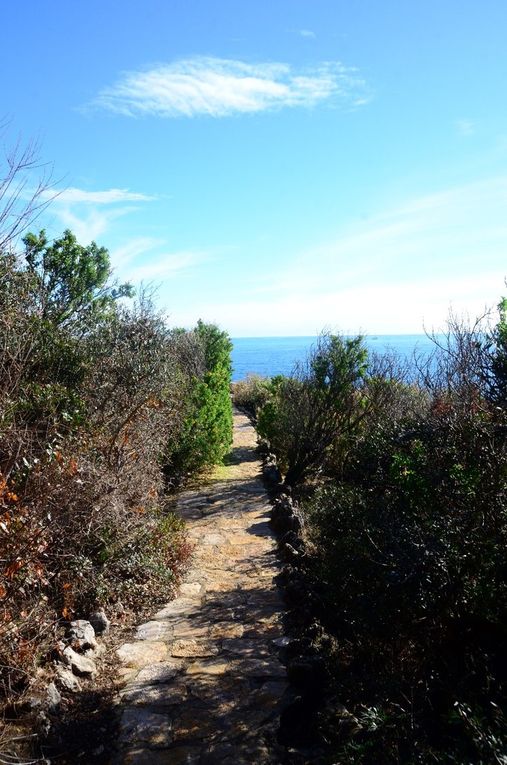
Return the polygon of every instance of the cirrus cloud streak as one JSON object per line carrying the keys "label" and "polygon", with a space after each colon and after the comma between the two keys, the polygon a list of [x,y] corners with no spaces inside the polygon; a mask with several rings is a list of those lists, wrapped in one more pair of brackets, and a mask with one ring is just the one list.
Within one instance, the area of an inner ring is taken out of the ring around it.
{"label": "cirrus cloud streak", "polygon": [[156,197],[134,192],[127,189],[120,189],[116,188],[100,191],[90,191],[74,187],[70,187],[54,193],[47,191],[47,195],[59,202],[72,204],[76,203],[95,204],[112,204],[129,202],[148,201],[154,201]]}
{"label": "cirrus cloud streak", "polygon": [[357,71],[338,62],[324,62],[311,68],[296,70],[286,63],[254,63],[214,57],[194,57],[154,67],[145,71],[125,72],[116,84],[102,90],[91,105],[126,116],[152,115],[165,118],[206,116],[221,117],[291,107],[310,107],[326,102],[330,104],[351,107],[365,104],[368,99],[365,82],[359,77]]}

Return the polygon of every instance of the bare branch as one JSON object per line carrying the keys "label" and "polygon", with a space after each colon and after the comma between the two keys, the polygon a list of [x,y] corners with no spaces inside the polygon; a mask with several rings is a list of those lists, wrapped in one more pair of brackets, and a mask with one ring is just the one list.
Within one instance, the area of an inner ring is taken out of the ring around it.
{"label": "bare branch", "polygon": [[[9,124],[5,121],[0,126],[0,208],[0,251],[5,251],[15,242],[16,238],[32,224],[48,206],[58,194],[53,178],[51,164],[40,162],[40,146],[36,140],[23,144],[19,138],[10,149],[6,144]],[[38,176],[34,181],[34,175]]]}

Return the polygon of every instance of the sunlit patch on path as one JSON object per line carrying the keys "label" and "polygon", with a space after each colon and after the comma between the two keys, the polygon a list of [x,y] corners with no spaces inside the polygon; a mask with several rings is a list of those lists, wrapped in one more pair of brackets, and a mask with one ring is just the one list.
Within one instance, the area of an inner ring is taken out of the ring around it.
{"label": "sunlit patch on path", "polygon": [[178,502],[178,512],[186,519],[189,535],[195,546],[193,564],[177,597],[154,615],[152,620],[138,627],[135,642],[124,645],[119,651],[127,683],[122,692],[118,765],[169,765],[201,763],[230,765],[279,763],[282,757],[275,740],[279,718],[288,690],[285,669],[278,657],[278,647],[282,633],[282,600],[274,581],[278,568],[274,541],[268,523],[268,502],[259,474],[260,465],[255,452],[255,432],[245,416],[235,412],[233,448],[230,455],[205,486],[183,493]]}

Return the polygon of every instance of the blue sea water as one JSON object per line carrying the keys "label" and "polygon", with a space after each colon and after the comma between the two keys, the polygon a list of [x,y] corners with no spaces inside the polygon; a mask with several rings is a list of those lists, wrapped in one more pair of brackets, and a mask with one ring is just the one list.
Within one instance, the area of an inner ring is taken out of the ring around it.
{"label": "blue sea water", "polygon": [[[266,377],[270,377],[279,374],[290,374],[295,362],[304,360],[308,351],[316,341],[317,337],[261,337],[257,338],[232,338],[233,346],[232,356],[233,370],[233,381],[243,380],[250,372]],[[433,346],[431,341],[424,333],[414,335],[382,335],[366,337],[365,341],[368,348],[373,351],[382,352],[389,350],[396,351],[403,359],[411,359],[414,350],[423,354],[430,352]]]}

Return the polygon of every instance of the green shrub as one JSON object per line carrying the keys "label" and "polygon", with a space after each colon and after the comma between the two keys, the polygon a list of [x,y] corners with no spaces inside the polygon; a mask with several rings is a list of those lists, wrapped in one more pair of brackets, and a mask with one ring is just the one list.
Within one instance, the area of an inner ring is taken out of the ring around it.
{"label": "green shrub", "polygon": [[204,361],[204,367],[200,375],[194,377],[190,389],[180,435],[175,443],[170,443],[167,458],[167,470],[179,475],[184,475],[220,462],[228,451],[232,440],[232,412],[230,396],[231,366],[230,352],[233,346],[227,334],[214,325],[199,322],[195,330],[195,336],[202,349]]}
{"label": "green shrub", "polygon": [[332,449],[344,459],[351,437],[357,430],[364,415],[361,392],[367,368],[367,353],[361,337],[346,339],[336,335],[323,335],[311,352],[306,363],[296,367],[290,377],[274,377],[269,388],[267,401],[259,413],[257,427],[261,436],[267,439],[278,460],[286,481],[290,486],[321,472]]}
{"label": "green shrub", "polygon": [[[212,458],[224,449],[230,430],[227,341],[218,330],[201,326],[194,333],[171,331],[145,295],[132,304],[117,300],[130,294],[129,288],[110,285],[108,252],[94,244],[82,248],[69,231],[50,245],[43,233],[25,237],[26,262],[0,253],[0,481],[0,688],[8,698],[25,687],[35,663],[51,653],[60,620],[87,615],[99,603],[110,609],[120,597],[126,607],[138,612],[148,604],[147,598],[167,598],[189,553],[183,529],[165,509],[162,458],[169,440],[178,448],[190,410],[202,427],[201,440],[213,432]],[[212,402],[196,393],[199,383],[215,393]]]}
{"label": "green shrub", "polygon": [[[361,426],[350,443],[346,467],[317,489],[304,508],[309,549],[308,566],[318,589],[324,618],[337,640],[334,657],[341,699],[366,725],[357,742],[338,742],[335,758],[345,762],[498,762],[507,743],[507,672],[503,657],[507,619],[507,571],[504,552],[507,535],[507,462],[505,413],[492,405],[478,383],[489,361],[477,332],[462,325],[454,328],[416,384],[377,375],[369,378],[360,394],[368,400]],[[376,709],[375,725],[369,728],[365,710]]]}

